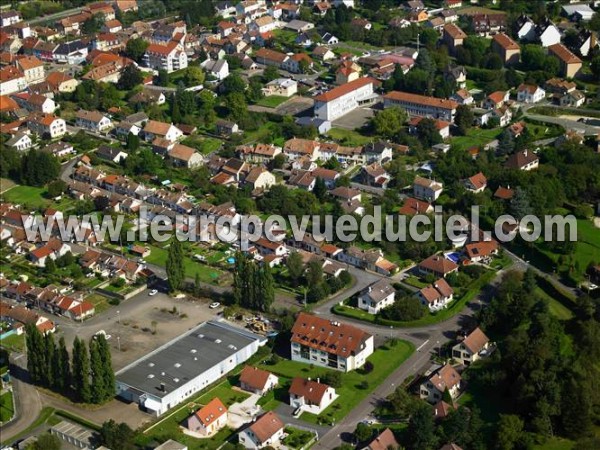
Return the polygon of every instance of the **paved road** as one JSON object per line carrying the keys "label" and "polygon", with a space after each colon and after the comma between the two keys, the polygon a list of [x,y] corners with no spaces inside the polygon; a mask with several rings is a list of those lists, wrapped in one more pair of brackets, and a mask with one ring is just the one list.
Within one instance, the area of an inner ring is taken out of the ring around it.
{"label": "paved road", "polygon": [[521,108],[525,117],[547,123],[560,125],[567,129],[579,131],[583,132],[587,135],[597,135],[599,131],[599,127],[597,126],[585,124],[574,120],[564,119],[559,117],[542,115],[540,114],[533,114],[529,112],[530,109],[539,106],[549,107],[561,112],[565,115],[580,115],[585,116],[587,110],[583,109],[579,109],[573,110],[545,104],[535,104],[531,105],[525,105]]}
{"label": "paved road", "polygon": [[29,24],[32,25],[49,21],[54,21],[73,15],[80,13],[83,9],[83,7],[79,7],[48,15],[33,19],[28,21]]}
{"label": "paved road", "polygon": [[10,371],[13,389],[14,401],[16,416],[12,421],[1,428],[0,438],[3,442],[11,439],[28,428],[38,416],[42,409],[42,402],[39,394],[33,385],[29,383],[29,375],[26,369],[26,359],[25,355],[12,353],[10,357]]}

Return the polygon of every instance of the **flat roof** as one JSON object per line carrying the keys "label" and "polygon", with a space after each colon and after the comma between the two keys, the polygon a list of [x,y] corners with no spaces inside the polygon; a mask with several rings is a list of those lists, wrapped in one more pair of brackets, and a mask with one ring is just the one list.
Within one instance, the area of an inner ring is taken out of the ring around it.
{"label": "flat roof", "polygon": [[[120,370],[116,375],[117,381],[143,392],[161,398],[195,378],[254,342],[265,340],[265,338],[242,329],[217,321],[210,321],[204,323],[162,346],[140,359]],[[161,383],[165,384],[165,391],[161,391]]]}
{"label": "flat roof", "polygon": [[82,443],[90,444],[94,436],[94,432],[88,429],[72,423],[66,421],[62,421],[51,428],[51,431],[65,435]]}

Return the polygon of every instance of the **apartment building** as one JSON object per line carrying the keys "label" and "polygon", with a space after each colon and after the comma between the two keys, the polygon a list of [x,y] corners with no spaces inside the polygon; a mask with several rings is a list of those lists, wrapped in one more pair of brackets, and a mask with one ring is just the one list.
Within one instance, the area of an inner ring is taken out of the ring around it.
{"label": "apartment building", "polygon": [[398,106],[406,110],[409,115],[444,120],[453,124],[458,104],[455,100],[442,99],[415,94],[397,91],[392,91],[384,96],[384,108]]}
{"label": "apartment building", "polygon": [[52,114],[40,114],[31,116],[27,124],[29,130],[41,136],[48,135],[53,139],[61,136],[66,133],[66,122],[62,119]]}
{"label": "apartment building", "polygon": [[157,70],[165,70],[169,73],[178,70],[188,68],[188,58],[186,54],[177,42],[172,41],[165,45],[157,44],[149,45],[143,58],[144,66]]}

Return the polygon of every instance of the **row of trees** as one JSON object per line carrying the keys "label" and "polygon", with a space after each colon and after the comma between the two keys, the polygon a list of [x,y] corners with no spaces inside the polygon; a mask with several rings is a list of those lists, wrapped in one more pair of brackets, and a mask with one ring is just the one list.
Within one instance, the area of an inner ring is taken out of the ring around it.
{"label": "row of trees", "polygon": [[33,186],[42,186],[57,178],[60,172],[60,165],[57,159],[52,155],[48,153],[33,149],[24,154],[14,149],[3,147],[0,153],[0,176],[10,178],[21,183]]}
{"label": "row of trees", "polygon": [[256,263],[244,254],[238,253],[236,259],[234,270],[233,297],[235,304],[254,310],[265,312],[269,311],[274,301],[275,294],[273,277],[269,265]]}
{"label": "row of trees", "polygon": [[53,333],[42,334],[34,324],[26,324],[26,343],[28,359],[27,366],[32,382],[65,395],[69,396],[73,395],[75,400],[80,402],[97,404],[105,402],[114,396],[115,390],[115,379],[112,367],[110,349],[104,335],[99,335],[90,340],[88,347],[84,341],[76,337],[73,344],[72,354],[70,356],[63,337],[56,343]]}

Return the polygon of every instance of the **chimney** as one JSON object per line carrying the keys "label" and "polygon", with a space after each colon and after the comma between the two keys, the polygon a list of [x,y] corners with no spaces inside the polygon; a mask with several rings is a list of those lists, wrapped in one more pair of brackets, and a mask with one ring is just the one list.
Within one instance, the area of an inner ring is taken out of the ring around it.
{"label": "chimney", "polygon": [[160,389],[162,392],[166,392],[165,384],[166,383],[162,382],[160,384]]}
{"label": "chimney", "polygon": [[320,383],[320,379],[318,376],[317,381],[317,383]]}
{"label": "chimney", "polygon": [[526,148],[524,151],[524,156],[527,157],[528,151]]}

